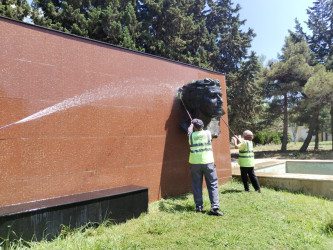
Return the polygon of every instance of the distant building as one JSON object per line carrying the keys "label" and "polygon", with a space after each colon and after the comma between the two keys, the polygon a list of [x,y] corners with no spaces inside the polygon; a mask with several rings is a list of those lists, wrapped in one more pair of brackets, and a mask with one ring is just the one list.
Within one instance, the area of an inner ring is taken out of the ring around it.
{"label": "distant building", "polygon": [[[309,129],[307,127],[303,126],[296,126],[298,125],[294,126],[288,127],[288,132],[291,134],[293,143],[294,142],[298,142],[303,141],[306,139],[308,132]],[[319,141],[331,141],[332,139],[332,135],[325,132],[321,132],[320,134],[319,132]],[[315,140],[315,136],[312,136],[311,142]]]}

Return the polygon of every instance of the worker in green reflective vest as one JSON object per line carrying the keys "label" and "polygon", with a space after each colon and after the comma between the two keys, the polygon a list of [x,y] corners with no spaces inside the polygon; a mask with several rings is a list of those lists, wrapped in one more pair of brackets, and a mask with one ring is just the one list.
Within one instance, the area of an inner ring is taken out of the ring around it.
{"label": "worker in green reflective vest", "polygon": [[204,212],[203,209],[202,188],[203,182],[203,176],[205,176],[206,185],[208,190],[211,206],[210,214],[218,216],[222,216],[223,214],[219,209],[218,176],[217,178],[216,167],[214,163],[214,159],[212,145],[212,136],[209,130],[203,130],[204,124],[202,120],[198,119],[193,119],[188,129],[190,152],[189,160],[191,172],[192,184],[193,189],[194,201],[196,205],[196,212]]}
{"label": "worker in green reflective vest", "polygon": [[261,190],[257,176],[255,175],[254,168],[254,161],[253,142],[252,144],[253,137],[253,133],[249,130],[245,130],[243,133],[243,138],[245,139],[240,139],[237,137],[232,137],[233,142],[235,146],[235,147],[239,149],[238,164],[239,162],[241,173],[241,178],[244,186],[245,192],[250,192],[248,178],[249,177],[253,186],[255,190],[261,193]]}

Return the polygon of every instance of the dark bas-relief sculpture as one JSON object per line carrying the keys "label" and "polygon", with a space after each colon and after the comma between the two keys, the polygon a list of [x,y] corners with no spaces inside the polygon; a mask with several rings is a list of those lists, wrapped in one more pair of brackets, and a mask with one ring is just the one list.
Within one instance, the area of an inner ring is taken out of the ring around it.
{"label": "dark bas-relief sculpture", "polygon": [[[193,81],[185,85],[178,90],[181,92],[181,98],[184,104],[191,115],[192,119],[196,118],[201,119],[204,123],[204,129],[210,130],[213,138],[217,138],[220,133],[219,123],[220,121],[220,117],[226,114],[222,108],[223,103],[220,83],[217,79],[213,80],[208,78],[204,79],[194,80]],[[187,130],[191,122],[190,117],[181,123],[181,127],[187,132]]]}

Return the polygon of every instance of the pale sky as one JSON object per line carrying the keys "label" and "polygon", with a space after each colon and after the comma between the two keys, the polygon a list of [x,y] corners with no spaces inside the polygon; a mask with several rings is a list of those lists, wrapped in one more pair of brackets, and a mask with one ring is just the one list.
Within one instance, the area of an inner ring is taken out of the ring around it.
{"label": "pale sky", "polygon": [[306,10],[313,5],[314,0],[233,0],[234,6],[238,3],[242,8],[239,13],[240,15],[240,20],[247,20],[244,27],[246,31],[250,26],[257,35],[254,39],[251,44],[252,45],[250,50],[256,51],[258,56],[264,55],[266,58],[265,62],[271,59],[277,59],[278,52],[281,55],[281,50],[284,44],[285,38],[289,34],[287,30],[295,31],[295,19],[296,17],[301,24],[304,31],[308,31],[306,24],[303,22],[308,20],[308,16]]}

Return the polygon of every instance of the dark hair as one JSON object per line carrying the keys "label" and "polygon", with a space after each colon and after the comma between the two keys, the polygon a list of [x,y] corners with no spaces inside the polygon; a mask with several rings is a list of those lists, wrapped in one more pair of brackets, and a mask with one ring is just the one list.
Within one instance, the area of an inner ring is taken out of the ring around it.
{"label": "dark hair", "polygon": [[193,119],[192,122],[195,128],[201,130],[204,126],[204,124],[202,120],[198,119]]}

